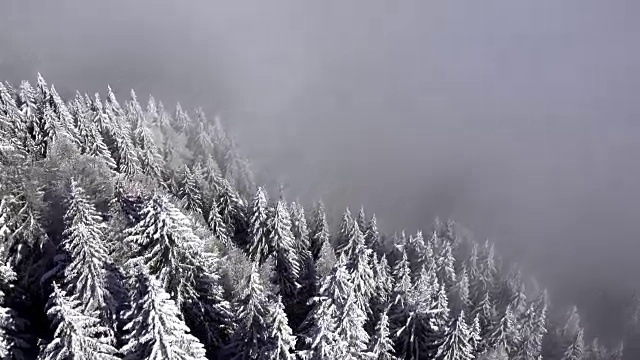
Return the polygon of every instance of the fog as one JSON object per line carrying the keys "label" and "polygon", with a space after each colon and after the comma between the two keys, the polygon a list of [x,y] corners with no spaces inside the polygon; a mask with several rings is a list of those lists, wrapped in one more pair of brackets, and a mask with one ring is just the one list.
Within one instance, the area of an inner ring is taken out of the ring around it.
{"label": "fog", "polygon": [[0,1],[0,78],[9,80],[34,79],[38,70],[59,89],[104,92],[108,83],[123,99],[133,87],[143,100],[151,93],[171,108],[178,101],[189,106],[202,105],[212,117],[218,112],[266,181],[287,181],[290,195],[309,202],[321,196],[336,211],[361,205],[376,214],[384,231],[427,229],[435,216],[458,219],[480,239],[489,238],[497,243],[499,253],[518,259],[551,291],[553,301],[578,303],[600,327],[614,326],[618,320],[607,311],[596,311],[604,296],[619,297],[639,285],[640,215],[640,45],[640,3],[631,0],[497,1],[275,1],[117,0],[107,1],[61,0],[54,1],[6,0]]}

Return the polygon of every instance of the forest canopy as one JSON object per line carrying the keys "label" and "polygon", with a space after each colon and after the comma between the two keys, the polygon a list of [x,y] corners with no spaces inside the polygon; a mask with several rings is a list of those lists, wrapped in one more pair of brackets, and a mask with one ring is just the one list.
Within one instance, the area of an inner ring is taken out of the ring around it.
{"label": "forest canopy", "polygon": [[458,360],[483,359],[623,359],[623,342],[605,347],[595,338],[587,340],[578,309],[572,307],[565,316],[553,318],[548,294],[516,267],[498,257],[492,242],[477,243],[465,228],[451,220],[434,222],[415,234],[387,234],[378,228],[376,217],[360,207],[356,213],[347,208],[338,224],[329,224],[322,201],[311,205],[287,199],[285,190],[274,196],[256,183],[249,163],[217,117],[210,120],[200,108],[189,113],[178,104],[170,110],[151,96],[143,107],[133,89],[126,100],[118,99],[109,86],[105,95],[80,94],[65,100],[39,74],[35,86],[26,81],[16,85],[0,83],[0,359],[350,359],[435,359]]}

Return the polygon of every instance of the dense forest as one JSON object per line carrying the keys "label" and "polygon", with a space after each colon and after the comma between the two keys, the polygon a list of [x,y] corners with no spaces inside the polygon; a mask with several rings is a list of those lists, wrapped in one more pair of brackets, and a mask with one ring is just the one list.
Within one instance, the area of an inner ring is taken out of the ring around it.
{"label": "dense forest", "polygon": [[105,96],[76,93],[75,98],[65,99],[39,75],[35,87],[25,80],[18,86],[0,82],[0,306],[0,359],[316,359],[434,359],[457,360],[483,359],[622,360],[623,342],[605,347],[595,338],[588,339],[575,306],[563,317],[553,317],[547,292],[497,255],[492,242],[477,243],[466,229],[450,220],[425,224],[424,232],[387,234],[377,228],[376,217],[361,208],[355,214],[347,208],[338,224],[329,224],[322,201],[309,205],[289,200],[284,189],[275,197],[256,184],[250,165],[218,118],[208,119],[200,108],[190,113],[178,105],[171,111],[151,96],[143,107],[132,90],[127,100],[118,99],[109,87]]}

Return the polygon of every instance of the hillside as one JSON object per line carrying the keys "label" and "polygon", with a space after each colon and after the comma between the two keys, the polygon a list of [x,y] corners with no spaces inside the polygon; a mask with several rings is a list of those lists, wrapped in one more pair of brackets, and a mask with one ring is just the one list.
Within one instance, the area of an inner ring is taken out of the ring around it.
{"label": "hillside", "polygon": [[133,91],[127,100],[117,99],[109,87],[105,96],[78,94],[72,99],[64,99],[39,75],[35,87],[25,80],[18,86],[0,82],[0,238],[2,261],[0,284],[0,358],[13,359],[426,359],[468,360],[473,359],[622,359],[622,345],[606,348],[586,337],[575,307],[562,319],[551,321],[548,294],[520,273],[516,267],[501,260],[490,242],[476,243],[464,228],[452,221],[427,223],[422,233],[389,235],[378,229],[375,216],[361,208],[355,215],[347,208],[335,233],[331,233],[322,202],[309,206],[288,200],[284,191],[275,197],[256,184],[248,160],[242,156],[232,137],[225,132],[219,119],[208,119],[201,110],[186,112],[179,104],[171,111],[151,97],[143,108]]}

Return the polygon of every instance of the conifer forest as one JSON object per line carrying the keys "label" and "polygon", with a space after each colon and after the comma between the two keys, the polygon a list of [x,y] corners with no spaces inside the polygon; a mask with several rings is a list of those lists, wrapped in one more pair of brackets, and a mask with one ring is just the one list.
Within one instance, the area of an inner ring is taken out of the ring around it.
{"label": "conifer forest", "polygon": [[138,99],[134,91],[118,98],[108,86],[105,93],[64,98],[39,73],[36,82],[0,83],[0,275],[0,358],[17,360],[108,359],[271,359],[471,360],[480,359],[618,360],[623,358],[624,342],[604,346],[595,338],[587,338],[576,307],[563,316],[552,316],[553,304],[543,285],[527,280],[516,265],[503,260],[492,242],[476,242],[467,229],[451,220],[436,219],[420,232],[387,234],[377,226],[376,216],[357,206],[345,210],[338,224],[328,223],[323,202],[308,204],[287,198],[286,190],[270,194],[254,180],[250,164],[217,117],[209,118],[201,109],[187,110],[178,105],[168,107],[155,98]]}

